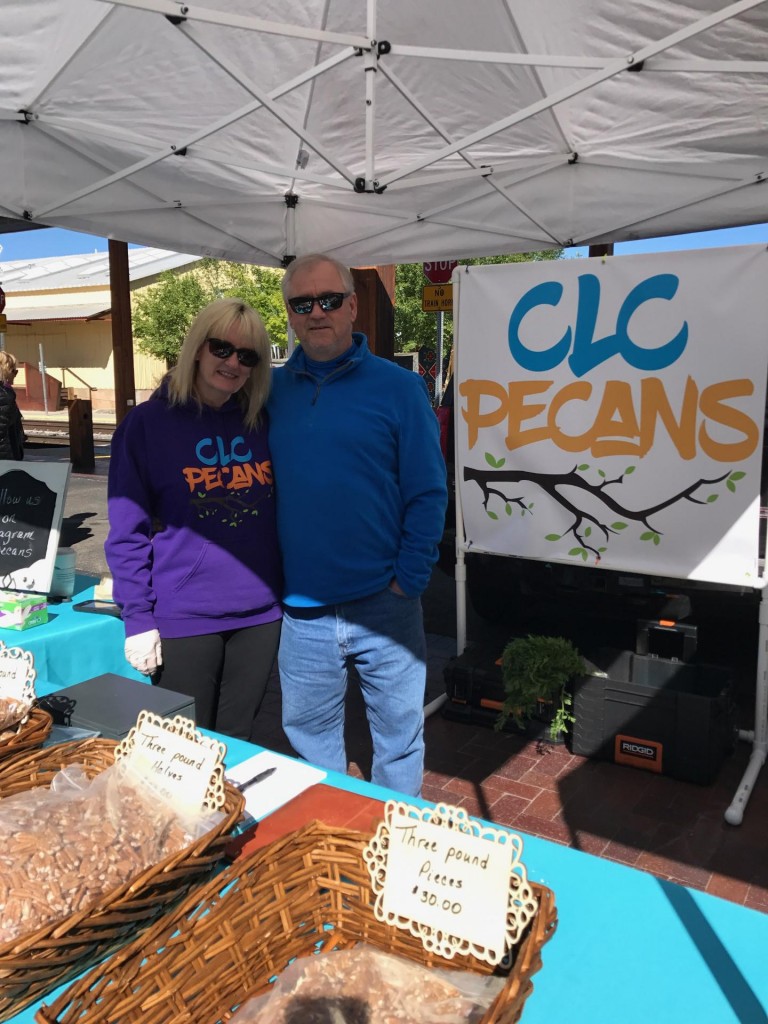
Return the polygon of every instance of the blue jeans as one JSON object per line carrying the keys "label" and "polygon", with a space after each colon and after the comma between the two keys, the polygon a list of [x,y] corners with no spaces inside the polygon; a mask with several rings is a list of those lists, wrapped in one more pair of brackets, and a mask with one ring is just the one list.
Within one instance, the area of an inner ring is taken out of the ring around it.
{"label": "blue jeans", "polygon": [[424,762],[424,698],[426,683],[426,647],[420,598],[399,597],[388,588],[369,597],[339,605],[311,609],[285,608],[278,659],[282,692],[283,728],[296,753],[301,757],[321,767],[345,774],[348,766],[343,735],[348,662],[354,664],[358,673],[373,745],[372,782],[412,796],[420,796]]}

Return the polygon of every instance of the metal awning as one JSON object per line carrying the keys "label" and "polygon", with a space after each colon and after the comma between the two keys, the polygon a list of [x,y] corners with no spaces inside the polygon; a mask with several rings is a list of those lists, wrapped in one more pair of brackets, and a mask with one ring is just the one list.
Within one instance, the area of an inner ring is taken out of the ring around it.
{"label": "metal awning", "polygon": [[87,303],[68,306],[61,306],[10,307],[6,308],[6,316],[9,324],[42,321],[84,321],[100,319],[104,319],[111,316],[111,307],[105,309],[103,303]]}

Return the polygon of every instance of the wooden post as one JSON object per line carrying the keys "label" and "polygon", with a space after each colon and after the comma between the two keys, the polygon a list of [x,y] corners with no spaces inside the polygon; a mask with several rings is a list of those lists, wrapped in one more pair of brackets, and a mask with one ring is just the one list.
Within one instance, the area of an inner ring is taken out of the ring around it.
{"label": "wooden post", "polygon": [[370,350],[377,355],[394,361],[394,309],[395,287],[395,265],[371,267],[350,268],[355,282],[358,305],[358,314],[353,328],[367,335]]}
{"label": "wooden post", "polygon": [[135,404],[135,386],[130,298],[130,286],[127,243],[110,239],[108,243],[112,316],[112,337],[115,389],[115,410],[116,424],[120,423],[127,413]]}
{"label": "wooden post", "polygon": [[92,413],[92,404],[90,400],[75,399],[68,404],[70,461],[74,472],[87,474],[95,472],[95,460]]}

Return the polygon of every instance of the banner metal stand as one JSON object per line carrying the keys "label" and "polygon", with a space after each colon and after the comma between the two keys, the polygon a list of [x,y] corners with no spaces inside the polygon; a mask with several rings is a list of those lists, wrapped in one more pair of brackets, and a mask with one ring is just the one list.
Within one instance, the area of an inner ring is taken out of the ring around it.
{"label": "banner metal stand", "polygon": [[759,609],[759,624],[754,725],[754,730],[739,730],[739,740],[753,741],[753,750],[743,776],[732,801],[724,815],[726,822],[732,825],[740,825],[743,819],[744,811],[760,772],[768,756],[768,591],[765,577],[761,579],[762,591]]}
{"label": "banner metal stand", "polygon": [[[735,794],[723,816],[728,824],[737,826],[742,823],[745,810],[760,773],[768,758],[768,579],[765,575],[765,566],[761,563],[761,577],[754,589],[762,590],[759,608],[759,624],[754,721],[754,729],[738,731],[738,740],[753,743],[751,756]],[[468,268],[457,268],[452,275],[454,290],[454,412],[453,419],[455,462],[454,482],[456,519],[455,543],[456,555],[455,567],[457,655],[461,656],[467,647],[467,607],[466,589],[467,577],[465,555],[467,550],[461,503],[458,426],[460,415],[460,403],[457,383],[460,378],[459,367],[461,352],[457,311],[459,299],[461,271]]]}

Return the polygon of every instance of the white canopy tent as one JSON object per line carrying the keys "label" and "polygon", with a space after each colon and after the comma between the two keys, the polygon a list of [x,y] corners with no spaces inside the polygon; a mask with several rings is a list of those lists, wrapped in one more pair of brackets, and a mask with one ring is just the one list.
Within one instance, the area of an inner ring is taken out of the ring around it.
{"label": "white canopy tent", "polygon": [[0,52],[0,215],[180,251],[278,267],[294,254],[324,249],[352,266],[453,258],[650,237],[768,220],[768,188],[757,187],[768,175],[768,5],[765,0],[645,0],[641,5],[612,0],[385,0],[259,0],[206,0],[206,7],[165,0],[4,0]]}
{"label": "white canopy tent", "polygon": [[[280,267],[297,254],[322,250],[353,266],[435,260],[613,242],[768,221],[768,89],[768,0],[535,0],[241,0],[205,0],[204,7],[168,0],[3,0],[0,46],[0,216],[228,260]],[[753,759],[728,818],[736,824],[768,750],[768,644],[761,645]],[[762,601],[761,628],[768,636],[768,602]]]}

